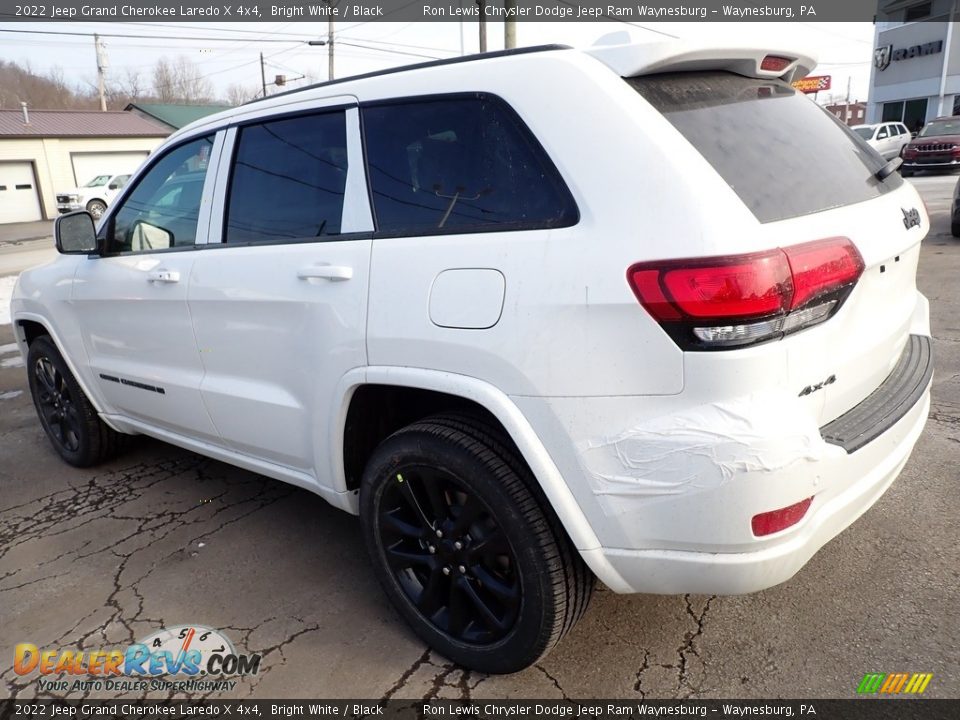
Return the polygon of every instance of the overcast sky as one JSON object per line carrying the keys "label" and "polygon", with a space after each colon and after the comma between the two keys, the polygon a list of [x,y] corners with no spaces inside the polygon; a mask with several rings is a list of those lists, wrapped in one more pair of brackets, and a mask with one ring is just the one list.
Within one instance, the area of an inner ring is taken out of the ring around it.
{"label": "overcast sky", "polygon": [[[105,37],[110,65],[108,75],[122,76],[128,67],[144,73],[146,79],[158,58],[183,55],[194,61],[222,95],[230,84],[260,87],[259,52],[266,56],[268,83],[276,74],[307,75],[309,81],[326,80],[326,48],[307,46],[307,38],[326,38],[327,23],[295,22],[271,23],[32,23],[0,24],[0,58],[30,65],[34,70],[45,71],[60,66],[68,80],[93,87],[96,83],[96,59],[91,38],[66,34],[52,35],[6,33],[2,29],[79,33],[122,34],[126,37]],[[812,52],[821,63],[813,73],[833,75],[833,95],[845,96],[849,77],[852,99],[867,100],[874,27],[871,23],[646,23],[647,29],[625,23],[563,22],[547,23],[518,22],[518,45],[562,43],[584,48],[609,32],[628,32],[636,42],[663,39],[663,34],[692,39],[708,38],[718,42],[761,41],[775,50],[779,44]],[[478,51],[478,24],[451,22],[369,22],[337,24],[336,75],[340,77],[435,58],[453,57],[461,53],[461,32],[466,53]],[[488,23],[489,50],[503,48],[503,24]],[[204,41],[203,37],[230,38],[230,42]],[[134,38],[129,35],[147,35],[157,39]]]}

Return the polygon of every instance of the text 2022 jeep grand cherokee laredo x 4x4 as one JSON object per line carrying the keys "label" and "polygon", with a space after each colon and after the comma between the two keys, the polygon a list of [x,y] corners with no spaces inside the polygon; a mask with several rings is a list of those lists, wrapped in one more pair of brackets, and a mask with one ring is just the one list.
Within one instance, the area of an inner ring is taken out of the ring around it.
{"label": "text 2022 jeep grand cherokee laredo x 4x4", "polygon": [[121,433],[142,433],[314,491],[339,508],[359,514],[376,575],[398,610],[429,645],[464,666],[494,673],[519,670],[543,656],[582,616],[596,577],[618,593],[748,593],[785,581],[883,494],[906,462],[927,418],[931,372],[928,303],[914,286],[920,243],[930,226],[918,194],[878,154],[788,84],[814,66],[803,54],[777,49],[656,44],[600,47],[587,52],[551,46],[443,62],[337,81],[255,102],[187,126],[153,154],[95,228],[85,212],[58,218],[58,260],[20,276],[11,309],[37,410],[53,445],[68,463],[86,466],[110,456]]}

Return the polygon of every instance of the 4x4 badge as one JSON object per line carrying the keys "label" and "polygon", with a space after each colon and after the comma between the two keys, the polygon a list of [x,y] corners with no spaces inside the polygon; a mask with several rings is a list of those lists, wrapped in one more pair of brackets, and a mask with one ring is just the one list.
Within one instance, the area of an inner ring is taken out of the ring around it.
{"label": "4x4 badge", "polygon": [[919,211],[914,207],[909,210],[901,208],[904,216],[903,222],[907,230],[914,226],[921,226]]}

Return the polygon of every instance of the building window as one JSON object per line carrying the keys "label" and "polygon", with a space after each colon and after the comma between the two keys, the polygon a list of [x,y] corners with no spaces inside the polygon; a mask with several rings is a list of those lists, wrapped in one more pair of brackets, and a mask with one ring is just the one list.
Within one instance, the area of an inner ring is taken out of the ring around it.
{"label": "building window", "polygon": [[960,95],[955,95],[953,99],[953,104],[952,115],[957,116],[955,115],[960,115]]}
{"label": "building window", "polygon": [[930,2],[920,4],[911,6],[905,9],[905,13],[904,20],[907,22],[917,21],[925,19],[930,16],[932,8],[932,3]]}

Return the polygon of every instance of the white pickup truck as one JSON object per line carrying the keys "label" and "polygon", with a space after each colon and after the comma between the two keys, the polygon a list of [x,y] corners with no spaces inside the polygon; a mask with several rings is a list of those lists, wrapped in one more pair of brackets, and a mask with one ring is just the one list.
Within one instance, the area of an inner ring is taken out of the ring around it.
{"label": "white pickup truck", "polygon": [[96,220],[101,217],[112,200],[125,186],[131,174],[115,175],[105,174],[97,176],[82,186],[70,189],[65,192],[58,192],[56,196],[58,212],[62,214],[79,210],[87,210]]}

